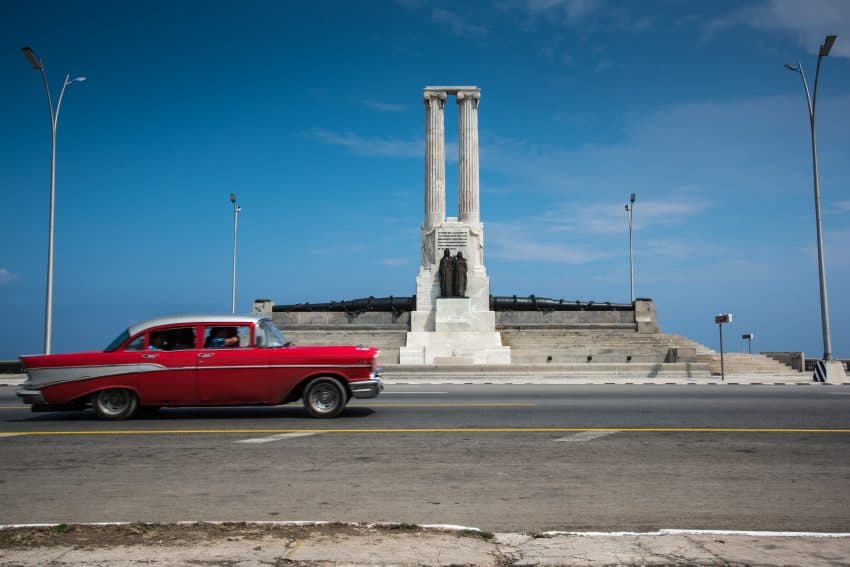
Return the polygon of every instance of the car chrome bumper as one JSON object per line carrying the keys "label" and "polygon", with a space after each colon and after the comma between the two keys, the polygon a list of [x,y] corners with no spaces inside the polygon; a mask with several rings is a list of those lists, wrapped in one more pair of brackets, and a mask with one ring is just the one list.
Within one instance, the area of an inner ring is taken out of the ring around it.
{"label": "car chrome bumper", "polygon": [[359,399],[375,398],[382,392],[384,388],[382,380],[379,374],[376,371],[369,380],[350,382],[349,385],[353,397]]}
{"label": "car chrome bumper", "polygon": [[44,399],[40,390],[28,389],[18,389],[16,395],[26,404],[44,404],[46,403]]}

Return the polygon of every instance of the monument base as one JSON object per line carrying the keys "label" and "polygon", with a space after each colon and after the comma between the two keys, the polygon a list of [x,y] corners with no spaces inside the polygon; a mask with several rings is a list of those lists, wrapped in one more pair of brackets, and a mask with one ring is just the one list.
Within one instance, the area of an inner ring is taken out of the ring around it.
{"label": "monument base", "polygon": [[399,350],[399,364],[419,365],[442,364],[450,365],[511,364],[510,347],[502,346],[500,333],[495,331],[495,313],[490,311],[482,312],[473,311],[472,299],[468,298],[438,298],[436,302],[436,309],[434,313],[434,331],[412,331],[407,333],[407,344]]}

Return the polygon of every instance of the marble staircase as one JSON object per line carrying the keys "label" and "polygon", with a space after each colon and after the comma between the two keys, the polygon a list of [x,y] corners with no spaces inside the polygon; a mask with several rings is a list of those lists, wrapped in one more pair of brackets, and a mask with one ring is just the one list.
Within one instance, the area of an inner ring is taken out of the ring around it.
{"label": "marble staircase", "polygon": [[[548,366],[547,372],[564,371],[581,372],[609,370],[621,373],[631,365],[639,372],[637,367],[677,361],[670,358],[671,349],[676,349],[679,362],[697,363],[700,371],[706,369],[712,374],[720,374],[720,354],[713,349],[680,335],[658,333],[640,334],[628,329],[614,328],[600,329],[536,328],[532,329],[513,328],[501,330],[503,344],[512,348],[512,365],[519,367]],[[400,348],[406,344],[406,325],[399,324],[394,326],[365,325],[344,327],[295,325],[282,327],[287,339],[299,344],[364,344],[381,349],[379,364],[386,368],[398,365]],[[800,374],[788,366],[762,355],[750,355],[743,353],[724,353],[725,373],[732,375],[764,375],[787,376]]]}

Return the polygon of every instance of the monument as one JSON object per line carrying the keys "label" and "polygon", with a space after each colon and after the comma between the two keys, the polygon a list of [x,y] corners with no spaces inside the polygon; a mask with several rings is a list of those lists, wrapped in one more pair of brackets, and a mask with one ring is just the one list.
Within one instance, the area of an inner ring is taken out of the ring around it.
{"label": "monument", "polygon": [[[416,284],[416,307],[411,316],[406,345],[399,349],[400,364],[511,364],[510,348],[502,345],[500,333],[495,329],[495,314],[490,308],[490,286],[484,263],[484,238],[479,209],[478,107],[480,98],[480,88],[472,86],[438,86],[424,88],[426,124],[424,203],[424,221],[421,231],[421,259]],[[458,217],[446,217],[445,148],[444,111],[448,96],[455,96],[458,108]]]}
{"label": "monument", "polygon": [[[631,379],[668,377],[706,377],[720,373],[720,354],[683,336],[663,334],[659,328],[655,306],[650,298],[636,298],[628,303],[558,299],[534,296],[492,296],[484,261],[484,232],[479,209],[478,106],[481,91],[475,86],[425,87],[424,94],[426,125],[424,216],[415,296],[368,297],[330,302],[275,305],[270,299],[255,299],[254,312],[269,314],[290,340],[300,344],[367,344],[381,349],[380,365],[397,376],[422,377],[446,372],[474,376],[487,364],[487,374],[527,380],[530,367],[535,374],[582,376],[614,376]],[[454,95],[458,106],[458,216],[446,217],[445,136],[445,102]],[[761,374],[774,377],[793,370],[779,361],[761,355],[739,355],[746,358],[727,357],[726,367],[730,373]]]}

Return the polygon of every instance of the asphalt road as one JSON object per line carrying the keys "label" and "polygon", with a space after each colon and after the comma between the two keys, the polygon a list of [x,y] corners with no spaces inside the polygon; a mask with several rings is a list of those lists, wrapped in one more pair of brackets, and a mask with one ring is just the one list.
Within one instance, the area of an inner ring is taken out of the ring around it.
{"label": "asphalt road", "polygon": [[14,387],[0,387],[0,523],[216,520],[310,520],[463,524],[498,531],[573,530],[648,530],[664,528],[850,532],[850,388],[843,386],[697,386],[693,385],[501,386],[391,385],[379,399],[354,401],[339,419],[310,420],[299,405],[270,408],[165,409],[153,415],[118,423],[98,421],[91,412],[32,414],[14,398]]}

